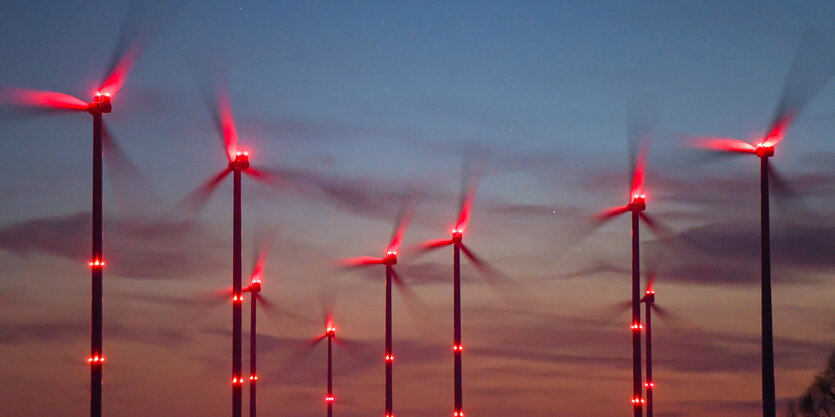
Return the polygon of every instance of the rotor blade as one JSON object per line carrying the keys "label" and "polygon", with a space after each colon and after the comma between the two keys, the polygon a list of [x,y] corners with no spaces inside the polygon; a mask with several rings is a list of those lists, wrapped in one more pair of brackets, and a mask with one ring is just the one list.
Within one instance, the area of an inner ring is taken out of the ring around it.
{"label": "rotor blade", "polygon": [[773,192],[772,194],[775,200],[777,210],[779,210],[781,215],[790,215],[795,218],[802,218],[808,221],[818,217],[808,206],[804,200],[803,194],[794,187],[789,180],[776,169],[773,164],[768,164],[768,170],[769,184]]}
{"label": "rotor blade", "polygon": [[373,265],[378,265],[383,263],[382,259],[377,257],[363,256],[364,257],[359,257],[343,259],[339,260],[339,263],[344,267],[352,268]]}
{"label": "rotor blade", "polygon": [[223,170],[205,182],[199,187],[185,198],[178,206],[197,213],[205,206],[209,198],[222,181],[232,170],[228,167]]}
{"label": "rotor blade", "polygon": [[599,223],[603,223],[628,211],[629,211],[628,206],[618,206],[609,208],[602,211],[596,214],[593,218]]}
{"label": "rotor blade", "polygon": [[284,189],[290,188],[292,185],[290,181],[287,180],[288,176],[285,176],[283,170],[278,169],[255,168],[251,167],[243,171],[252,177],[252,178],[275,188]]}
{"label": "rotor blade", "polygon": [[103,123],[102,139],[103,155],[106,161],[106,165],[113,190],[117,197],[117,201],[125,208],[136,208],[137,203],[148,205],[153,203],[156,199],[150,183],[141,171],[125,153],[108,126]]}
{"label": "rotor blade", "polygon": [[647,291],[651,291],[654,289],[657,276],[657,267],[653,264],[647,268],[646,276],[647,278]]}
{"label": "rotor blade", "polygon": [[251,280],[257,279],[262,280],[265,263],[270,250],[275,240],[275,233],[271,231],[268,231],[264,234],[260,234],[255,237],[252,268],[251,271]]}
{"label": "rotor blade", "polygon": [[482,275],[488,283],[495,288],[501,286],[505,288],[509,286],[517,286],[517,283],[494,268],[481,258],[476,255],[464,244],[460,244],[461,250],[464,254]]}
{"label": "rotor blade", "polygon": [[405,283],[399,274],[392,267],[392,280],[396,289],[397,289],[403,300],[411,317],[422,333],[426,333],[428,329],[433,313],[429,306]]}
{"label": "rotor blade", "polygon": [[402,242],[403,235],[411,219],[413,207],[411,203],[410,199],[406,198],[399,207],[394,229],[389,244],[387,248],[387,252],[397,252]]}
{"label": "rotor blade", "polygon": [[624,313],[630,309],[632,305],[631,301],[623,301],[608,304],[598,307],[594,307],[594,312],[588,314],[584,314],[584,316],[589,316],[591,321],[607,326],[612,324]]}
{"label": "rotor blade", "polygon": [[475,169],[472,162],[465,158],[464,167],[462,171],[462,179],[461,190],[459,196],[458,217],[455,228],[462,233],[466,230],[470,219],[472,207],[480,178],[479,174]]}
{"label": "rotor blade", "polygon": [[784,198],[796,198],[800,195],[777,169],[772,164],[768,164],[768,174],[771,186],[774,191],[776,196]]}
{"label": "rotor blade", "polygon": [[7,105],[47,108],[52,109],[82,111],[86,111],[88,107],[88,103],[80,99],[70,95],[62,93],[10,87],[2,87],[0,90],[0,103]]}
{"label": "rotor blade", "polygon": [[640,212],[639,216],[656,236],[665,237],[674,235],[671,229],[659,221],[655,218],[649,215],[645,212]]}
{"label": "rotor blade", "polygon": [[646,160],[652,136],[652,129],[653,123],[648,115],[642,111],[638,112],[634,106],[628,109],[627,116],[627,136],[629,152],[630,176],[630,199],[637,195],[644,194],[644,188],[646,164]]}
{"label": "rotor blade", "polygon": [[755,153],[756,149],[754,145],[737,139],[710,137],[691,137],[688,141],[689,145],[696,148],[708,150],[735,153]]}
{"label": "rotor blade", "polygon": [[115,96],[123,86],[126,79],[139,56],[145,51],[157,34],[161,33],[167,23],[178,12],[168,4],[164,10],[160,7],[153,7],[149,2],[131,1],[120,28],[108,66],[99,88],[98,92],[111,96]]}
{"label": "rotor blade", "polygon": [[337,297],[337,292],[334,287],[327,287],[327,289],[324,288],[320,289],[319,298],[320,308],[325,326],[327,327],[333,324],[334,310]]}
{"label": "rotor blade", "polygon": [[312,323],[316,321],[309,318],[280,307],[270,300],[266,298],[260,293],[253,293],[254,297],[256,298],[258,303],[267,314],[269,320],[275,324],[283,319],[292,319],[307,323]]}
{"label": "rotor blade", "polygon": [[810,31],[803,34],[799,45],[796,51],[776,110],[764,139],[762,143],[772,146],[780,142],[786,131],[797,115],[824,87],[835,72],[835,52],[832,47],[833,43],[832,37]]}

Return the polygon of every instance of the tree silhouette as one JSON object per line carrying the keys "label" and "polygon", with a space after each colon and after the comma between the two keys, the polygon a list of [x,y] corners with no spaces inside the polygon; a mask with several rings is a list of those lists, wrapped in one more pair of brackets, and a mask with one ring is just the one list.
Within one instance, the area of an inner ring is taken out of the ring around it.
{"label": "tree silhouette", "polygon": [[831,417],[835,416],[835,350],[833,350],[827,362],[826,368],[819,374],[815,378],[813,382],[806,390],[799,399],[789,401],[788,406],[787,417]]}

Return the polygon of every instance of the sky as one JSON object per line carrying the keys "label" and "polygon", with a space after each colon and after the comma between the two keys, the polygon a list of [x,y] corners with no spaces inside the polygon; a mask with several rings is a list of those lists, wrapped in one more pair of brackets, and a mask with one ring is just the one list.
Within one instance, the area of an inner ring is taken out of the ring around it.
{"label": "sky", "polygon": [[[303,182],[277,187],[244,178],[244,275],[262,237],[274,236],[263,279],[264,297],[293,315],[270,312],[259,323],[259,414],[305,416],[324,414],[325,346],[305,352],[307,341],[323,332],[321,298],[333,298],[338,337],[347,342],[334,353],[337,415],[383,414],[384,273],[380,268],[344,270],[338,259],[383,254],[405,195],[415,207],[397,269],[421,301],[394,297],[395,414],[408,417],[450,415],[452,406],[452,259],[448,248],[418,257],[418,243],[447,236],[456,219],[462,176],[477,166],[478,188],[465,242],[508,280],[493,287],[470,264],[463,267],[464,405],[468,416],[616,416],[631,413],[631,343],[628,312],[618,307],[630,297],[630,222],[621,216],[592,231],[588,226],[595,212],[626,203],[629,191],[629,121],[644,121],[654,134],[648,157],[648,212],[669,230],[659,236],[641,228],[643,268],[656,271],[656,300],[669,314],[653,322],[656,416],[760,415],[759,207],[757,162],[751,157],[715,158],[685,146],[690,134],[753,140],[767,129],[804,32],[835,33],[835,5],[825,1],[620,2],[476,1],[255,2],[203,1],[168,3],[142,2],[143,29],[154,35],[104,119],[145,180],[105,162],[104,414],[218,416],[229,413],[230,325],[228,306],[213,293],[231,284],[231,183],[224,182],[199,214],[183,208],[182,200],[227,163],[204,96],[219,73],[226,82],[243,149],[250,150],[253,167],[310,173]],[[84,415],[88,408],[90,189],[90,118],[82,114],[22,114],[7,106],[0,110],[0,134],[6,150],[0,156],[0,387],[9,415]],[[800,395],[835,346],[835,210],[835,142],[835,86],[828,85],[803,109],[771,160],[800,197],[772,199],[775,359],[778,402]],[[0,85],[60,91],[89,100],[108,65],[128,2],[1,2]]]}

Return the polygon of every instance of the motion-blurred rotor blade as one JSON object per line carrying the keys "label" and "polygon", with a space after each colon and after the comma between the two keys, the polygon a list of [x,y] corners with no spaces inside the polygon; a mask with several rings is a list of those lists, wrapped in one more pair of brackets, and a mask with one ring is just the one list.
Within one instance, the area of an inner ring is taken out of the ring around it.
{"label": "motion-blurred rotor blade", "polygon": [[319,298],[321,312],[324,324],[326,327],[333,325],[333,320],[335,307],[337,296],[337,291],[332,287],[328,287],[320,289]]}
{"label": "motion-blurred rotor blade", "polygon": [[755,153],[756,149],[754,145],[737,139],[709,137],[693,137],[688,139],[688,144],[695,148],[707,150],[734,153]]}
{"label": "motion-blurred rotor blade", "polygon": [[775,168],[773,164],[769,164],[768,168],[769,184],[773,192],[772,194],[775,200],[776,205],[781,215],[785,215],[789,214],[794,218],[802,218],[808,221],[812,220],[818,217],[808,206],[804,200],[803,194],[794,187],[789,180]]}
{"label": "motion-blurred rotor blade", "polygon": [[603,223],[628,211],[629,211],[628,206],[616,206],[604,210],[596,214],[594,217],[597,223]]}
{"label": "motion-blurred rotor blade", "polygon": [[465,244],[460,244],[461,250],[469,260],[476,268],[490,285],[495,288],[502,287],[506,290],[508,286],[513,287],[518,285],[517,283],[494,268],[481,258],[474,254]]}
{"label": "motion-blurred rotor blade", "polygon": [[178,206],[194,212],[199,213],[206,204],[214,191],[220,184],[225,177],[233,171],[228,167],[223,170],[208,180],[185,198]]}
{"label": "motion-blurred rotor blade", "polygon": [[470,218],[476,192],[480,179],[480,172],[476,169],[475,162],[470,159],[465,157],[462,173],[462,180],[461,189],[459,197],[458,216],[456,223],[455,229],[463,233],[467,228]]}
{"label": "motion-blurred rotor blade", "polygon": [[691,328],[697,328],[693,324],[678,314],[671,313],[667,308],[659,307],[656,303],[652,303],[651,308],[655,313],[667,327],[673,330],[679,330]]}
{"label": "motion-blurred rotor blade", "polygon": [[394,229],[386,252],[397,252],[402,242],[402,239],[406,229],[411,219],[413,207],[412,202],[408,199],[401,203],[400,207],[399,207]]}
{"label": "motion-blurred rotor blade", "polygon": [[131,1],[124,19],[122,22],[112,54],[98,92],[112,96],[116,95],[122,87],[136,61],[152,41],[164,28],[173,16],[179,11],[167,4],[164,10],[160,7],[154,7],[150,2]]}
{"label": "motion-blurred rotor blade", "polygon": [[106,167],[112,182],[113,190],[117,197],[117,201],[125,208],[136,208],[138,203],[142,205],[149,205],[156,200],[150,183],[142,172],[125,153],[108,126],[103,123],[102,139],[103,155],[106,161]]}
{"label": "motion-blurred rotor blade", "polygon": [[277,306],[275,303],[265,297],[260,293],[252,293],[257,300],[258,305],[260,305],[267,314],[268,318],[274,324],[275,324],[284,319],[291,319],[307,323],[313,323],[316,321],[311,319]]}
{"label": "motion-blurred rotor blade", "polygon": [[359,257],[343,259],[339,260],[340,265],[347,268],[353,268],[372,265],[378,265],[383,263],[382,259],[377,257],[363,256],[364,257]]}
{"label": "motion-blurred rotor blade", "polygon": [[780,142],[789,126],[800,111],[823,89],[835,72],[835,37],[809,31],[804,33],[797,49],[775,112],[763,143],[772,146]]}
{"label": "motion-blurred rotor blade", "polygon": [[623,301],[608,304],[598,307],[593,308],[594,311],[590,314],[584,314],[584,316],[591,317],[591,321],[606,325],[610,325],[616,322],[619,317],[624,313],[630,310],[632,305],[631,301]]}
{"label": "motion-blurred rotor blade", "polygon": [[411,317],[422,333],[426,333],[433,316],[433,312],[429,307],[403,280],[397,271],[392,268],[392,280],[403,300]]}
{"label": "motion-blurred rotor blade", "polygon": [[649,215],[645,212],[640,212],[639,215],[640,217],[655,235],[661,237],[667,237],[673,235],[673,231],[669,227],[665,225],[654,217]]}
{"label": "motion-blurred rotor blade", "polygon": [[251,273],[251,279],[262,279],[265,264],[271,248],[275,240],[276,236],[273,231],[268,231],[263,234],[260,234],[256,236],[254,244],[253,259]]}
{"label": "motion-blurred rotor blade", "polygon": [[630,199],[637,195],[643,194],[645,178],[646,160],[653,133],[652,129],[654,122],[650,119],[649,115],[642,112],[637,112],[634,107],[629,109],[627,117],[627,132],[629,152],[630,176]]}
{"label": "motion-blurred rotor blade", "polygon": [[278,169],[261,167],[257,168],[251,167],[243,171],[254,179],[272,187],[280,189],[289,189],[294,185],[291,180],[284,170]]}
{"label": "motion-blurred rotor blade", "polygon": [[0,104],[16,106],[32,107],[36,107],[60,110],[87,111],[88,103],[80,99],[70,95],[62,93],[10,87],[2,87],[0,90]]}
{"label": "motion-blurred rotor blade", "polygon": [[780,198],[795,198],[800,196],[796,189],[786,179],[772,164],[768,164],[768,173],[770,184],[775,193],[776,196]]}

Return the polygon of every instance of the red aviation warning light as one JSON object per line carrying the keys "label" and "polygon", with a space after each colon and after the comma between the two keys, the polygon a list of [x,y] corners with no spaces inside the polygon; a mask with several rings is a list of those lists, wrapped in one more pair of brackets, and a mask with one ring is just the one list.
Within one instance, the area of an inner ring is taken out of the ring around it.
{"label": "red aviation warning light", "polygon": [[385,361],[388,362],[393,362],[395,358],[393,354],[386,354],[385,357]]}
{"label": "red aviation warning light", "polygon": [[643,329],[643,325],[640,323],[634,323],[629,327],[634,331],[640,331]]}
{"label": "red aviation warning light", "polygon": [[460,410],[456,411],[454,411],[452,415],[454,416],[452,417],[464,417],[464,412]]}
{"label": "red aviation warning light", "polygon": [[461,345],[453,345],[453,351],[456,352],[462,352],[463,350],[463,346]]}
{"label": "red aviation warning light", "polygon": [[644,404],[646,400],[641,397],[636,397],[631,400],[634,405],[637,405]]}
{"label": "red aviation warning light", "polygon": [[237,377],[233,377],[232,382],[233,385],[242,385],[244,381],[245,380],[241,377],[239,378]]}
{"label": "red aviation warning light", "polygon": [[88,363],[95,364],[100,364],[104,362],[105,360],[104,356],[99,356],[98,353],[87,359]]}
{"label": "red aviation warning light", "polygon": [[329,395],[325,397],[325,402],[331,404],[329,403],[333,403],[335,400],[334,396],[330,395]]}
{"label": "red aviation warning light", "polygon": [[244,299],[245,298],[241,295],[236,295],[238,294],[232,296],[234,297],[232,299],[233,303],[241,303]]}
{"label": "red aviation warning light", "polygon": [[97,258],[92,261],[89,262],[88,265],[93,268],[100,269],[106,265],[104,261]]}
{"label": "red aviation warning light", "polygon": [[258,380],[258,376],[256,375],[251,375],[249,378],[250,381],[253,382],[257,381]]}
{"label": "red aviation warning light", "polygon": [[649,381],[644,384],[644,386],[651,389],[655,387],[655,385],[653,381]]}
{"label": "red aviation warning light", "polygon": [[326,328],[326,333],[324,334],[328,337],[335,337],[336,328],[334,326],[330,325]]}

